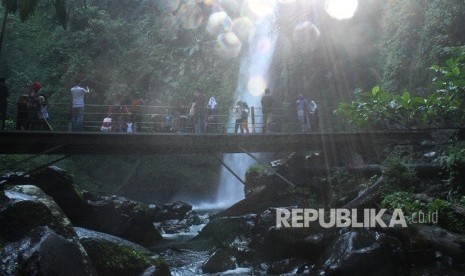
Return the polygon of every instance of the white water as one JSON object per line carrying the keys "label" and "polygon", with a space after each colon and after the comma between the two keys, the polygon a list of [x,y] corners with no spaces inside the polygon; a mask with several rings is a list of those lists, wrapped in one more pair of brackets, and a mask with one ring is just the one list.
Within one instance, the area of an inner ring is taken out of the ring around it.
{"label": "white water", "polygon": [[[268,80],[268,72],[271,62],[274,50],[276,40],[276,36],[272,31],[272,23],[274,15],[270,15],[261,19],[256,25],[256,30],[254,35],[249,42],[249,53],[241,61],[240,73],[234,99],[232,106],[239,100],[246,101],[249,107],[255,107],[255,120],[257,127],[256,132],[261,132],[261,124],[262,118],[260,101]],[[223,166],[221,169],[221,176],[216,201],[213,205],[216,207],[226,208],[245,198],[244,197],[244,185],[227,169]],[[244,153],[237,153],[235,154],[224,154],[223,158],[223,162],[228,166],[244,181],[246,172],[249,167],[256,164],[256,161]],[[228,132],[232,133],[234,130],[235,117],[232,111],[229,118],[229,125]],[[251,120],[249,115],[249,130],[252,134]]]}

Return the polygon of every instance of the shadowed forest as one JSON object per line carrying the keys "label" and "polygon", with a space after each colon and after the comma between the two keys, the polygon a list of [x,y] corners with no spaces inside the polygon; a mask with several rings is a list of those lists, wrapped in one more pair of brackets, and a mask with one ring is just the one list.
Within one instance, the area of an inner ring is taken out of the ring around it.
{"label": "shadowed forest", "polygon": [[[149,105],[189,105],[196,91],[201,91],[207,96],[215,96],[220,106],[232,106],[237,84],[241,57],[248,52],[247,35],[253,25],[242,23],[241,29],[234,29],[232,22],[243,17],[243,1],[193,1],[141,0],[137,1],[54,1],[6,1],[2,1],[1,13],[6,17],[0,60],[0,75],[5,78],[10,94],[8,105],[7,128],[14,128],[16,99],[27,91],[32,81],[40,81],[49,100],[51,117],[54,104],[70,102],[69,91],[76,77],[92,89],[85,101],[90,104],[110,104],[117,94],[138,92]],[[463,94],[463,86],[433,80],[445,80],[447,72],[457,72],[464,54],[465,35],[461,27],[465,24],[465,4],[461,1],[418,0],[398,1],[360,0],[355,15],[351,19],[335,20],[325,11],[323,1],[279,1],[279,9],[273,23],[273,31],[277,38],[267,84],[277,102],[292,109],[297,96],[300,92],[319,103],[323,116],[321,122],[323,130],[336,130],[358,128],[406,128],[418,126],[449,126],[447,122],[431,122],[459,105],[445,106],[446,111],[433,114],[419,114],[426,109],[418,103],[434,92],[445,90]],[[121,156],[117,158],[97,156],[73,156],[57,164],[74,174],[79,185],[94,192],[119,193],[144,201],[162,201],[176,198],[178,191],[186,191],[179,197],[211,198],[215,196],[220,165],[212,156]],[[240,40],[241,48],[233,47],[219,35],[223,30],[212,29],[209,25],[210,15],[224,11],[229,17],[222,22],[226,30],[232,29]],[[13,169],[26,171],[43,164],[48,157],[40,157]],[[2,156],[0,163],[4,166],[24,158],[19,156]],[[397,112],[395,108],[372,111],[374,107],[386,107],[393,102],[406,112]],[[444,107],[444,101],[432,99],[428,104]],[[423,124],[411,115],[431,116],[421,120],[429,122]],[[370,109],[360,109],[359,103],[365,103]],[[459,71],[455,79],[463,78],[463,71]],[[337,120],[338,113],[348,121]],[[451,125],[456,126],[461,123],[458,119]],[[457,64],[446,63],[450,58]]]}

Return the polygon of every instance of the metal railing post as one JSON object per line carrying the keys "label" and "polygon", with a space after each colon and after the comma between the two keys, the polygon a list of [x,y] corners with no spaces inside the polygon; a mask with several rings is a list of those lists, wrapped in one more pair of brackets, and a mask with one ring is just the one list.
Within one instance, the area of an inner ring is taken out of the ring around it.
{"label": "metal railing post", "polygon": [[255,133],[255,114],[254,116],[255,110],[253,105],[251,108],[251,115],[252,129],[252,133]]}

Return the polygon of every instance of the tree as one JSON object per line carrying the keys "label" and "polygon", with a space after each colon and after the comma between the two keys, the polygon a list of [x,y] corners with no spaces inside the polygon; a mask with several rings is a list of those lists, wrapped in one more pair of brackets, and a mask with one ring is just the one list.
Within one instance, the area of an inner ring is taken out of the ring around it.
{"label": "tree", "polygon": [[[4,14],[0,36],[0,52],[3,43],[3,39],[5,34],[8,14],[15,14],[18,10],[21,22],[23,22],[33,15],[38,5],[39,0],[2,0],[2,6],[5,10],[4,9]],[[66,0],[49,0],[47,4],[53,4],[54,5],[58,20],[62,27],[66,28],[68,17],[67,3]]]}

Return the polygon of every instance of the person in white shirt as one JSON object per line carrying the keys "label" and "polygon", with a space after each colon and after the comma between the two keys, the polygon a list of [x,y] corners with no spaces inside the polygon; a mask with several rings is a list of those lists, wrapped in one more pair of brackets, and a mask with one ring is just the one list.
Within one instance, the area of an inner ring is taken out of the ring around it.
{"label": "person in white shirt", "polygon": [[75,85],[71,88],[72,102],[71,120],[72,122],[72,131],[82,131],[83,124],[84,110],[84,95],[89,92],[89,88],[85,89],[81,87],[80,86],[80,80],[76,79],[78,80],[75,80]]}

